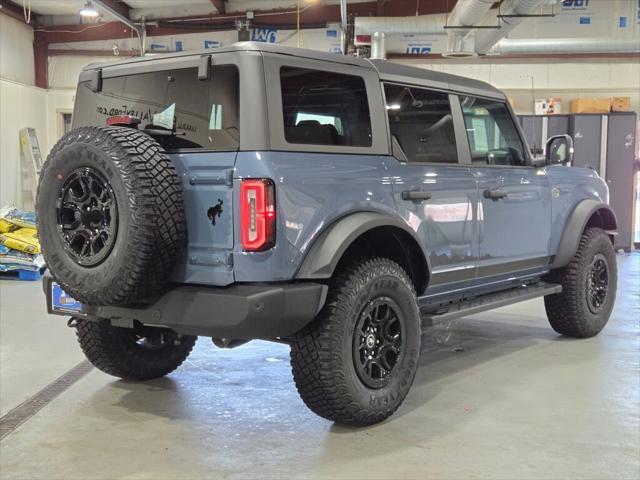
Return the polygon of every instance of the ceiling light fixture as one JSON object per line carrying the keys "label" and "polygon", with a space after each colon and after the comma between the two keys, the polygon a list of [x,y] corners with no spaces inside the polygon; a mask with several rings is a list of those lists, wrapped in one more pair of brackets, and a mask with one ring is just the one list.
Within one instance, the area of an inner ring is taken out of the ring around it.
{"label": "ceiling light fixture", "polygon": [[87,18],[94,18],[99,16],[99,12],[94,8],[90,1],[89,0],[79,12],[80,16]]}

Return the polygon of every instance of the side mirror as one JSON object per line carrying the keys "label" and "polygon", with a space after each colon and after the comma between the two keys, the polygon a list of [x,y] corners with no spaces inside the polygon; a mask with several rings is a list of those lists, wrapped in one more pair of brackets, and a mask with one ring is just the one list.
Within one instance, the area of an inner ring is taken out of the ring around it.
{"label": "side mirror", "polygon": [[547,141],[545,147],[545,161],[547,165],[558,164],[571,164],[573,160],[574,148],[573,138],[569,135],[563,134],[565,135],[558,135],[550,137]]}

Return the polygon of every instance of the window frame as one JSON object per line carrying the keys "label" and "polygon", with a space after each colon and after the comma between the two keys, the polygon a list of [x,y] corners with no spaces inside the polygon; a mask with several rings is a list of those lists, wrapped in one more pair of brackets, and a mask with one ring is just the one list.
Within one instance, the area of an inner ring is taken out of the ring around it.
{"label": "window frame", "polygon": [[[390,146],[386,133],[386,113],[384,109],[381,93],[378,87],[379,79],[376,70],[335,62],[274,54],[263,53],[267,94],[267,103],[269,123],[270,149],[276,151],[287,151],[317,153],[389,155]],[[323,145],[289,143],[285,138],[280,73],[281,67],[308,69],[355,76],[362,78],[365,84],[372,132],[371,146]]]}
{"label": "window frame", "polygon": [[[468,142],[464,125],[464,119],[461,115],[462,112],[458,96],[447,89],[394,81],[381,80],[380,84],[385,112],[385,118],[387,133],[387,137],[390,147],[390,153],[398,162],[404,165],[445,166],[470,166],[470,153],[468,147]],[[456,149],[457,161],[449,163],[441,162],[418,162],[400,159],[393,154],[393,144],[388,114],[386,107],[387,101],[386,96],[385,85],[391,85],[416,89],[426,90],[430,92],[443,93],[448,96],[453,121]],[[462,126],[459,124],[462,119]]]}
{"label": "window frame", "polygon": [[[465,144],[467,148],[466,160],[469,166],[475,168],[506,168],[527,169],[536,168],[532,163],[532,158],[530,150],[523,133],[522,128],[509,102],[505,99],[491,97],[470,93],[461,92],[457,94],[458,100],[457,104],[459,109],[460,117],[464,130]],[[524,165],[502,165],[480,164],[474,164],[471,160],[471,148],[470,141],[466,129],[466,124],[462,107],[462,97],[472,97],[478,99],[493,101],[504,105],[511,119],[514,124],[516,133],[522,145],[523,149]]]}

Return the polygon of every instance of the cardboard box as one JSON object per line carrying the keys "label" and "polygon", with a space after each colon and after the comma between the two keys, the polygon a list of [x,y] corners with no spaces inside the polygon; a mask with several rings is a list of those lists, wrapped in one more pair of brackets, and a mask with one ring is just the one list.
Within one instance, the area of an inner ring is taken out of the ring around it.
{"label": "cardboard box", "polygon": [[631,101],[630,97],[626,96],[624,97],[612,97],[611,102],[611,112],[627,112],[631,110]]}
{"label": "cardboard box", "polygon": [[578,98],[580,99],[571,100],[570,105],[571,113],[609,113],[611,109],[611,100],[608,98]]}

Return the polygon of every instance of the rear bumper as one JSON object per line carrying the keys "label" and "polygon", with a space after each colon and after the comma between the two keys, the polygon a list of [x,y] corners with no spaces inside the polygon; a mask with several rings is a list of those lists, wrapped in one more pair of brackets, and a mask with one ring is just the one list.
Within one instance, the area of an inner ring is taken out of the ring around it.
{"label": "rear bumper", "polygon": [[149,305],[131,306],[95,306],[83,305],[80,314],[63,313],[51,310],[52,276],[44,276],[43,286],[47,299],[48,313],[85,318],[90,320],[109,319],[114,326],[133,327],[135,320],[146,325],[168,327],[181,334],[237,339],[270,339],[292,335],[314,319],[324,305],[328,286],[317,283],[253,284],[238,284],[227,287],[215,287],[188,285],[177,285]]}

